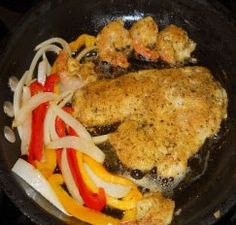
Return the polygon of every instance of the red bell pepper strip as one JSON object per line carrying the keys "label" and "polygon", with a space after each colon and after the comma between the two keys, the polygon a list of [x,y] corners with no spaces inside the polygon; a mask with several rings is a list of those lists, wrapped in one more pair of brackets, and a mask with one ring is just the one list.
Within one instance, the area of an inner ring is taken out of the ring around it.
{"label": "red bell pepper strip", "polygon": [[[29,154],[28,159],[30,163],[33,163],[34,160],[41,160],[42,156],[43,140],[43,126],[43,122],[46,112],[47,108],[47,104],[45,103],[38,106],[34,111],[33,109],[32,118],[32,130],[30,143],[29,150]],[[43,87],[37,80],[30,85],[31,96],[43,91]]]}
{"label": "red bell pepper strip", "polygon": [[[35,160],[36,160],[40,161],[42,159],[44,143],[43,142],[43,135],[44,135],[43,131],[44,121],[48,106],[48,103],[43,103],[33,110],[32,117],[32,131],[30,144],[29,149],[29,161],[31,164]],[[57,74],[53,74],[48,77],[47,78],[44,86],[37,81],[33,82],[30,86],[31,96],[32,96],[40,92],[53,92],[55,85],[59,80],[59,76]]]}
{"label": "red bell pepper strip", "polygon": [[105,192],[103,188],[99,188],[98,194],[96,193],[91,192],[86,185],[83,179],[79,169],[77,161],[76,152],[74,149],[67,149],[67,156],[68,162],[72,175],[77,187],[78,188],[82,198],[83,198],[85,205],[90,208],[95,210],[100,211],[106,206],[106,199]]}
{"label": "red bell pepper strip", "polygon": [[60,79],[60,77],[56,74],[52,74],[48,76],[45,83],[44,88],[44,92],[54,92],[54,88],[56,84]]}
{"label": "red bell pepper strip", "polygon": [[[65,137],[67,134],[67,125],[65,123],[60,117],[56,117],[55,126],[56,131],[59,137]],[[61,159],[62,149],[57,149],[56,152],[58,166],[61,171]],[[68,112],[72,112],[72,107],[64,107],[63,109]]]}

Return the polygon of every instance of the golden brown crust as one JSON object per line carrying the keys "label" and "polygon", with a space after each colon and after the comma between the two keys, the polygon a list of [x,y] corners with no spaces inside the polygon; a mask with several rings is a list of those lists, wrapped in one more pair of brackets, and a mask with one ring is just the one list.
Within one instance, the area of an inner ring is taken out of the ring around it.
{"label": "golden brown crust", "polygon": [[99,56],[102,61],[105,61],[115,66],[118,66],[126,68],[129,65],[127,60],[127,56],[131,53],[132,49],[132,43],[130,36],[129,31],[124,28],[124,22],[121,20],[117,20],[109,23],[104,27],[98,35],[96,41],[97,48]]}
{"label": "golden brown crust", "polygon": [[156,45],[157,47],[157,51],[159,54],[161,59],[166,62],[172,65],[182,63],[186,60],[189,60],[191,57],[191,53],[195,50],[196,46],[196,45],[188,36],[187,32],[185,31],[181,28],[174,25],[169,25],[158,34]]}
{"label": "golden brown crust", "polygon": [[145,224],[152,225],[167,225],[171,223],[173,216],[175,205],[174,201],[170,199],[165,198],[158,192],[154,193],[147,194],[143,199],[142,199],[138,202],[137,207],[137,225],[147,225]]}
{"label": "golden brown crust", "polygon": [[187,170],[187,162],[190,157],[197,152],[207,138],[218,132],[222,119],[227,116],[227,96],[225,91],[206,68],[202,67],[186,67],[177,69],[149,70],[128,74],[113,80],[103,80],[92,83],[83,89],[77,92],[75,104],[75,116],[86,126],[106,125],[119,121],[121,124],[116,132],[109,135],[109,140],[123,164],[132,169],[149,170],[156,166],[159,174],[164,177],[182,178]]}

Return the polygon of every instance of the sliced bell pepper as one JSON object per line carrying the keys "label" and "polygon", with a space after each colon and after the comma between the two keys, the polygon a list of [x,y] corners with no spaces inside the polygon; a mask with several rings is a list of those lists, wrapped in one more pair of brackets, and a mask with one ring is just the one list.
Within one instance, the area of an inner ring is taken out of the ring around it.
{"label": "sliced bell pepper", "polygon": [[75,182],[85,203],[86,206],[90,208],[95,210],[100,211],[106,206],[106,196],[103,188],[99,188],[98,193],[94,193],[89,190],[84,181],[80,172],[77,161],[76,155],[76,151],[73,149],[67,149],[67,157],[70,169]]}
{"label": "sliced bell pepper", "polygon": [[74,41],[70,43],[69,44],[72,51],[76,51],[77,50],[83,46],[85,45],[85,47],[91,47],[95,45],[96,39],[95,37],[87,34],[83,34],[81,35]]}
{"label": "sliced bell pepper", "polygon": [[[56,131],[59,137],[65,137],[67,134],[67,128],[68,128],[64,121],[59,117],[56,117],[55,126]],[[57,149],[56,152],[58,166],[61,171],[61,159],[62,149]],[[64,107],[63,109],[68,112],[72,112],[73,111],[72,107]]]}
{"label": "sliced bell pepper", "polygon": [[[43,150],[43,125],[48,105],[47,103],[43,103],[33,110],[32,115],[32,128],[31,139],[29,149],[29,155],[28,159],[30,163],[33,163],[33,160],[38,160],[39,162],[42,158]],[[31,96],[43,91],[43,87],[37,80],[30,85]]]}
{"label": "sliced bell pepper", "polygon": [[49,75],[46,80],[44,87],[44,92],[54,92],[54,89],[56,84],[60,79],[60,77],[55,73],[50,75]]}
{"label": "sliced bell pepper", "polygon": [[51,176],[53,173],[55,169],[57,164],[56,159],[56,150],[52,149],[45,149],[44,152],[44,161],[42,162],[36,160],[35,163],[36,168],[47,178]]}
{"label": "sliced bell pepper", "polygon": [[90,224],[99,225],[119,225],[120,221],[119,220],[101,213],[97,211],[90,209],[81,205],[72,198],[69,195],[61,186],[63,183],[63,179],[61,175],[57,174],[51,176],[48,180],[49,182],[63,206],[67,211],[70,214],[76,218]]}
{"label": "sliced bell pepper", "polygon": [[[142,198],[142,194],[139,191],[135,185],[133,185],[131,191],[122,199],[118,199],[108,195],[106,195],[107,203],[108,206],[122,210],[128,210],[135,209],[137,204],[137,201]],[[84,157],[83,157],[85,154],[78,152],[76,152],[77,156],[78,165],[83,179],[89,189],[93,192],[97,193],[98,189],[83,167],[83,161]],[[97,173],[96,168],[98,167],[96,167],[92,169],[95,173]]]}
{"label": "sliced bell pepper", "polygon": [[83,154],[83,159],[89,166],[94,172],[96,175],[102,179],[107,182],[124,185],[135,186],[135,184],[130,180],[126,178],[116,175],[112,174],[105,169],[105,167],[99,163],[98,162],[87,155],[85,154]]}

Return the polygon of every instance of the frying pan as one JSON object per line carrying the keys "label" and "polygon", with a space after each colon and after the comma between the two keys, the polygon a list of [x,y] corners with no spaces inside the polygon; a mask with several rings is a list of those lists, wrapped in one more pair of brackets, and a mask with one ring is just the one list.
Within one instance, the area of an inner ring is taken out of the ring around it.
{"label": "frying pan", "polygon": [[208,225],[213,224],[218,220],[213,215],[218,209],[222,217],[236,204],[236,125],[235,121],[236,99],[236,30],[234,22],[231,18],[228,11],[219,4],[211,1],[195,0],[121,0],[117,1],[111,0],[102,0],[98,1],[88,0],[50,0],[39,4],[27,15],[18,27],[10,40],[1,58],[0,69],[1,73],[0,80],[0,114],[0,179],[1,187],[19,209],[35,223],[44,225],[53,224],[84,224],[61,213],[39,194],[19,178],[11,172],[11,168],[20,155],[20,144],[18,135],[15,144],[10,143],[4,138],[3,129],[5,125],[11,126],[11,119],[6,116],[3,111],[3,104],[5,100],[12,101],[12,93],[7,85],[9,76],[14,75],[20,77],[29,66],[34,53],[33,49],[39,43],[51,37],[58,36],[70,41],[82,33],[96,34],[108,21],[118,18],[125,20],[127,26],[134,21],[146,15],[151,15],[159,24],[160,28],[172,23],[182,27],[188,31],[189,35],[197,44],[197,49],[194,54],[199,59],[198,65],[207,66],[221,83],[227,91],[229,100],[228,119],[222,123],[222,127],[219,135],[207,141],[202,151],[210,151],[207,170],[200,179],[190,182],[183,182],[174,192],[173,196],[176,201],[176,209],[181,209],[181,213],[174,218],[173,225]]}

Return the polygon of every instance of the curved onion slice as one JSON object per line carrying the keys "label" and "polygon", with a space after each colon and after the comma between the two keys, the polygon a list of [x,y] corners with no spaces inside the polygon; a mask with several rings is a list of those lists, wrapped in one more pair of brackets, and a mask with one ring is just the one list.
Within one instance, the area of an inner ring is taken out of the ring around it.
{"label": "curved onion slice", "polygon": [[52,110],[51,122],[50,120],[49,130],[50,136],[52,141],[59,139],[59,137],[56,131],[55,126],[56,115]]}
{"label": "curved onion slice", "polygon": [[81,59],[88,53],[92,51],[97,49],[96,46],[92,46],[94,47],[90,47],[86,48],[80,52],[76,58],[76,59],[79,63]]}
{"label": "curved onion slice", "polygon": [[24,85],[27,77],[28,71],[25,71],[25,72],[22,77],[18,83],[16,87],[16,89],[14,93],[13,101],[13,105],[14,115],[16,115],[21,106],[21,99],[23,88]]}
{"label": "curved onion slice", "polygon": [[[26,79],[28,75],[28,71],[25,71],[25,72],[20,80],[17,85],[14,93],[13,100],[13,106],[14,114],[15,116],[18,112],[21,106],[21,101],[23,89]],[[18,133],[21,139],[22,136],[21,133],[21,127],[18,127],[17,129],[18,131]]]}
{"label": "curved onion slice", "polygon": [[71,49],[68,43],[63,39],[58,37],[54,37],[54,38],[49,39],[37,45],[35,48],[36,51],[40,49],[41,48],[54,43],[57,43],[61,45],[65,51],[69,53],[70,56],[71,54]]}
{"label": "curved onion slice", "polygon": [[17,113],[13,122],[13,126],[18,126],[22,124],[25,120],[29,114],[31,112],[38,106],[43,103],[46,102],[56,99],[57,95],[53,93],[49,92],[40,92],[29,99],[26,104],[25,103]]}
{"label": "curved onion slice", "polygon": [[44,143],[46,146],[49,142],[50,144],[51,139],[50,134],[50,129],[52,118],[53,110],[52,112],[50,105],[46,113],[44,123]]}
{"label": "curved onion slice", "polygon": [[30,164],[24,160],[20,158],[19,158],[11,170],[19,176],[31,186],[56,207],[67,215],[68,215],[64,208],[58,199],[47,180],[45,179],[41,173]]}
{"label": "curved onion slice", "polygon": [[45,84],[47,73],[47,65],[44,59],[39,63],[38,68],[37,79],[39,83],[41,83],[43,85]]}
{"label": "curved onion slice", "polygon": [[[20,126],[21,130],[21,154],[24,155],[28,153],[29,144],[30,144],[31,133],[32,117],[32,113],[29,113],[26,119],[22,125]],[[31,97],[31,95],[29,87],[25,87],[27,86],[23,87],[23,91],[22,100],[23,106]]]}
{"label": "curved onion slice", "polygon": [[104,188],[105,192],[109,195],[116,198],[122,198],[128,194],[131,188],[131,186],[126,186],[118,184],[109,183],[105,181],[104,181],[95,174],[85,162],[84,164],[83,164],[86,171],[96,185],[97,187],[101,187]]}
{"label": "curved onion slice", "polygon": [[96,144],[97,145],[107,141],[108,139],[108,135],[102,135],[98,136],[92,137],[92,139],[95,145]]}
{"label": "curved onion slice", "polygon": [[49,51],[54,52],[58,55],[61,50],[62,49],[55,45],[48,45],[46,46],[45,46],[39,49],[37,53],[35,55],[31,63],[28,74],[26,80],[26,84],[29,84],[31,81],[33,77],[33,73],[37,64],[38,60],[42,57],[43,54],[45,54],[45,52]]}
{"label": "curved onion slice", "polygon": [[83,125],[77,120],[69,113],[66,112],[56,105],[54,104],[51,105],[54,112],[68,125],[73,129],[74,129],[77,134],[82,138],[91,142],[92,142],[91,136],[90,135]]}
{"label": "curved onion slice", "polygon": [[66,185],[68,189],[68,190],[74,199],[78,201],[79,203],[83,204],[83,200],[77,187],[75,183],[72,175],[70,170],[67,158],[66,149],[64,149],[62,150],[61,159],[61,169],[64,180]]}
{"label": "curved onion slice", "polygon": [[103,163],[103,162],[105,158],[105,154],[95,145],[91,142],[89,142],[79,137],[73,136],[67,136],[51,142],[47,145],[47,148],[55,149],[60,148],[72,148],[87,154],[88,155],[97,161],[101,163]]}

